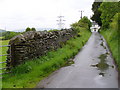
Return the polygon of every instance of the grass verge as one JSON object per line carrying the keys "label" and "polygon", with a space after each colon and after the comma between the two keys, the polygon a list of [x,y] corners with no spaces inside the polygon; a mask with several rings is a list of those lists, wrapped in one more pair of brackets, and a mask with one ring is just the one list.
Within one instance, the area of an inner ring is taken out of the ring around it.
{"label": "grass verge", "polygon": [[51,51],[46,54],[46,55],[36,59],[30,60],[32,61],[27,61],[23,64],[20,65],[13,69],[12,68],[12,73],[4,75],[3,81],[2,82],[3,86],[1,87],[6,88],[31,88],[35,87],[38,82],[46,77],[54,71],[58,69],[63,66],[65,66],[65,64],[68,60],[69,59],[74,57],[79,51],[87,41],[89,38],[91,34],[88,30],[81,30],[80,37],[79,35],[74,38],[71,38],[73,39],[67,41],[65,45],[63,45],[63,47],[58,49],[55,51]]}
{"label": "grass verge", "polygon": [[118,34],[118,32],[114,30],[109,30],[111,29],[107,30],[102,30],[101,34],[103,35],[106,40],[111,51],[117,65],[120,72],[120,47],[119,49],[120,45],[120,44],[118,44],[120,37]]}

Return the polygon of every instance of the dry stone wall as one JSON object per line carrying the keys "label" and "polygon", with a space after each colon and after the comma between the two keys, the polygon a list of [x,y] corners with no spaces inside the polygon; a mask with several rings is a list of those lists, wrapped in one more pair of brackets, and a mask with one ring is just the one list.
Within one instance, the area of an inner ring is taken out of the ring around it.
{"label": "dry stone wall", "polygon": [[68,40],[78,34],[77,33],[75,30],[71,29],[64,29],[66,30],[56,31],[49,32],[45,31],[30,31],[20,35],[14,37],[10,40],[9,45],[11,45],[11,46],[8,50],[8,54],[11,54],[11,56],[8,56],[7,59],[7,66],[9,67],[13,67],[17,65],[18,65],[26,60],[30,60],[34,58],[39,57],[46,54],[48,51],[57,49],[57,48],[62,46],[62,44],[66,42]]}

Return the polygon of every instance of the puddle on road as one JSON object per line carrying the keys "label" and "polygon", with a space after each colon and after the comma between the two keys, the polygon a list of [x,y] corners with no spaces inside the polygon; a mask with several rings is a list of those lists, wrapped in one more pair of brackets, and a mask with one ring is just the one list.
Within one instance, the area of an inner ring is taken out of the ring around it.
{"label": "puddle on road", "polygon": [[105,73],[101,72],[101,73],[98,74],[101,75],[104,77]]}
{"label": "puddle on road", "polygon": [[[106,54],[102,54],[98,57],[100,60],[101,61],[97,64],[93,65],[90,66],[95,67],[99,68],[97,69],[100,70],[99,76],[100,75],[104,77],[105,73],[104,71],[108,69],[110,65],[108,65],[106,61],[107,55],[111,54],[108,52],[104,53]],[[102,37],[100,39],[101,41],[100,46],[101,46],[106,50],[107,49],[105,45],[104,47],[104,41]],[[114,68],[114,66],[110,66],[113,68]],[[93,58],[93,60],[94,60],[94,59]]]}
{"label": "puddle on road", "polygon": [[99,39],[103,41],[103,38]]}
{"label": "puddle on road", "polygon": [[106,59],[107,55],[105,54],[101,54],[100,57],[97,57],[101,60],[100,61],[97,65],[98,68],[102,71],[106,70],[106,68],[107,70],[109,66],[106,62]]}
{"label": "puddle on road", "polygon": [[104,76],[105,72],[104,74],[103,71],[107,70],[109,66],[106,61],[107,55],[108,54],[102,54],[98,57],[100,60],[100,62],[99,63],[95,65],[90,65],[93,67],[97,67],[101,72],[98,74]]}
{"label": "puddle on road", "polygon": [[104,49],[107,49],[105,45],[104,47],[104,43],[103,45],[104,42],[102,38],[101,37],[102,42],[100,43],[101,47],[102,45]]}
{"label": "puddle on road", "polygon": [[103,46],[104,46],[103,43],[102,41],[100,45]]}
{"label": "puddle on road", "polygon": [[110,55],[110,53],[108,52],[106,52],[106,55]]}

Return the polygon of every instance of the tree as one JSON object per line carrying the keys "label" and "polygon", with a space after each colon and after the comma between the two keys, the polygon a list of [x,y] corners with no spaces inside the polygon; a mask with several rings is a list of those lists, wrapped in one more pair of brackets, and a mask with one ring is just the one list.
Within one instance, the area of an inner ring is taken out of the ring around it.
{"label": "tree", "polygon": [[[83,24],[85,28],[86,26],[88,30],[91,26],[92,25],[90,20],[85,16],[83,18],[78,21],[78,23],[81,27]],[[85,26],[85,24],[86,24],[86,25]]]}
{"label": "tree", "polygon": [[91,26],[91,23],[89,19],[85,16],[77,22],[72,24],[71,23],[71,27],[77,30],[80,28],[81,28],[84,29],[82,28],[89,30]]}
{"label": "tree", "polygon": [[32,30],[28,27],[27,27],[25,32],[30,31]]}
{"label": "tree", "polygon": [[92,5],[92,10],[94,14],[92,14],[94,15],[90,18],[97,23],[98,23],[99,26],[102,26],[101,17],[100,19],[101,14],[101,10],[100,12],[99,8],[102,3],[103,2],[96,2],[96,0],[95,1]]}
{"label": "tree", "polygon": [[103,2],[100,6],[99,10],[101,11],[101,16],[100,16],[102,23],[102,28],[104,29],[105,28],[109,28],[110,23],[112,22],[112,17],[113,19],[114,15],[120,11],[119,8],[120,2]]}
{"label": "tree", "polygon": [[36,29],[34,28],[32,28],[31,31],[36,31]]}

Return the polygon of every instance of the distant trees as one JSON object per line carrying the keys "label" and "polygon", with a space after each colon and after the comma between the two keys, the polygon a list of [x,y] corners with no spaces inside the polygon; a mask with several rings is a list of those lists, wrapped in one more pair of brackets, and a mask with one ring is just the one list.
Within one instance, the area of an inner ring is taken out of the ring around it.
{"label": "distant trees", "polygon": [[27,27],[25,31],[25,32],[30,31],[32,30],[28,27]]}
{"label": "distant trees", "polygon": [[31,31],[36,31],[36,29],[34,28],[32,28]]}
{"label": "distant trees", "polygon": [[[25,33],[23,32],[15,32],[11,31],[7,31],[5,32],[1,32],[0,36],[4,38],[1,39],[6,40],[8,40],[17,35]],[[28,28],[30,27],[26,28],[25,32],[30,31],[36,31],[36,29],[34,28]]]}
{"label": "distant trees", "polygon": [[7,31],[2,33],[3,40],[8,40],[17,35],[22,34],[19,32],[15,32]]}
{"label": "distant trees", "polygon": [[25,32],[30,31],[36,31],[36,29],[35,28],[31,28],[27,27],[25,31]]}

